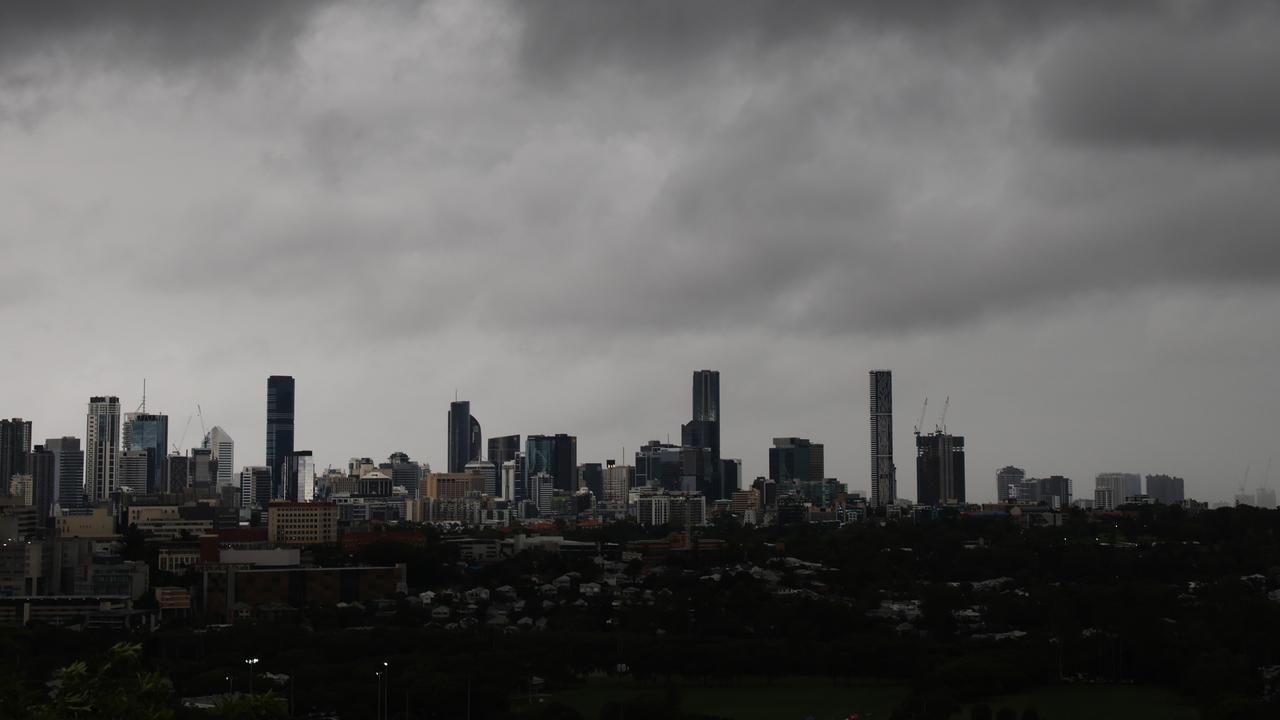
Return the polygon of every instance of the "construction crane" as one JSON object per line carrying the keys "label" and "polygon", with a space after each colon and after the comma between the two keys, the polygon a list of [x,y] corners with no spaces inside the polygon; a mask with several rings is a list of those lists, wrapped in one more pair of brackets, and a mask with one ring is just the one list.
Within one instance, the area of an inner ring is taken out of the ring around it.
{"label": "construction crane", "polygon": [[949,409],[949,396],[947,396],[944,402],[944,406],[940,416],[938,425],[936,427],[939,432],[945,434],[946,430],[945,422],[947,413]]}
{"label": "construction crane", "polygon": [[924,400],[918,421],[914,426],[914,432],[916,436],[920,435],[924,420],[927,408],[928,399],[927,396]]}
{"label": "construction crane", "polygon": [[1246,491],[1249,474],[1252,466],[1247,464],[1246,468],[1241,484],[1239,488],[1239,494],[1244,495]]}
{"label": "construction crane", "polygon": [[197,403],[196,407],[197,411],[201,424],[202,440],[208,437],[208,430],[207,430],[200,405]]}

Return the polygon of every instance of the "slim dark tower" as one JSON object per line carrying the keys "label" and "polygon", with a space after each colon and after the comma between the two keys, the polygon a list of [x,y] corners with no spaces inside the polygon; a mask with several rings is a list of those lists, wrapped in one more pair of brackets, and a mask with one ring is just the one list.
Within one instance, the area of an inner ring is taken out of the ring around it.
{"label": "slim dark tower", "polygon": [[[448,473],[464,473],[467,462],[479,459],[479,444],[480,424],[470,415],[470,401],[455,401],[450,404],[448,415]],[[473,437],[477,445],[473,449]]]}
{"label": "slim dark tower", "polygon": [[870,412],[871,502],[873,506],[887,506],[896,503],[896,470],[893,459],[892,375],[890,370],[871,370],[870,375]]}
{"label": "slim dark tower", "polygon": [[20,418],[9,420],[0,420],[0,495],[7,495],[12,475],[26,473],[27,456],[31,450],[31,421],[26,421]]}
{"label": "slim dark tower", "polygon": [[273,376],[268,377],[267,389],[266,467],[270,468],[274,485],[281,486],[284,478],[282,466],[288,457],[294,453],[295,445],[295,379],[291,376]]}
{"label": "slim dark tower", "polygon": [[709,370],[694,371],[692,389],[692,421],[682,427],[682,446],[706,449],[706,462],[697,464],[706,466],[704,486],[697,489],[710,499],[728,499],[735,488],[729,488],[724,482],[724,475],[721,463],[720,424],[720,383],[719,371]]}

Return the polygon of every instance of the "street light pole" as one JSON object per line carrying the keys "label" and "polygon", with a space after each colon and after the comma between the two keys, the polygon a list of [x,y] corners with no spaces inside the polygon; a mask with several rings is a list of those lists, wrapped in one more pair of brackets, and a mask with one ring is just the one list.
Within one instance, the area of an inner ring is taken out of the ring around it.
{"label": "street light pole", "polygon": [[389,668],[389,664],[387,661],[383,661],[383,672],[385,676],[385,683],[383,689],[383,696],[382,700],[383,716],[384,720],[389,717],[389,687],[390,681]]}
{"label": "street light pole", "polygon": [[377,679],[376,699],[375,720],[381,720],[382,685],[382,671],[375,671],[375,675]]}
{"label": "street light pole", "polygon": [[254,667],[260,660],[256,658],[249,658],[244,661],[249,669],[249,678],[250,696],[254,694],[253,686],[254,676]]}

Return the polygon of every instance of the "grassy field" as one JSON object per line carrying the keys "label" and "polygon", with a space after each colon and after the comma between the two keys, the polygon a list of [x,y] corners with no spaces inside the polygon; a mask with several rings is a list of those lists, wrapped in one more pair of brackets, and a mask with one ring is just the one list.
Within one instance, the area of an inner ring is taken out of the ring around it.
{"label": "grassy field", "polygon": [[[1003,706],[1011,707],[1019,712],[1028,707],[1034,707],[1042,720],[1073,720],[1077,718],[1092,720],[1197,720],[1200,716],[1196,709],[1183,704],[1176,693],[1162,688],[1137,686],[1090,685],[1048,686],[1031,693],[992,699],[986,703],[995,710]],[[968,718],[968,708],[961,717]]]}
{"label": "grassy field", "polygon": [[[907,688],[903,685],[866,682],[835,686],[828,680],[817,678],[762,679],[737,686],[680,686],[684,712],[744,720],[802,720],[811,717],[821,720],[842,720],[855,712],[872,720],[886,719],[907,694]],[[1175,693],[1158,688],[1129,686],[1076,685],[1047,687],[1031,693],[991,699],[986,703],[994,710],[1007,706],[1020,711],[1033,706],[1043,720],[1072,720],[1076,718],[1101,720],[1198,720],[1196,709],[1183,705]],[[577,710],[587,720],[596,720],[606,702],[647,694],[661,695],[665,690],[661,685],[600,680],[556,694],[555,699]],[[967,720],[970,711],[966,708],[954,718]]]}

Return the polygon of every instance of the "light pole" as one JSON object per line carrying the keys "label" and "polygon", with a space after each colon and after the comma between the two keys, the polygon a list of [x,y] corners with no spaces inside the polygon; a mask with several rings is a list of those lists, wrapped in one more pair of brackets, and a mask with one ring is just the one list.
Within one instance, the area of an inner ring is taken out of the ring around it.
{"label": "light pole", "polygon": [[383,661],[383,673],[385,677],[385,684],[383,688],[383,699],[382,703],[383,711],[383,718],[389,717],[389,686],[390,682],[389,669],[389,664],[387,661]]}
{"label": "light pole", "polygon": [[253,695],[254,666],[259,662],[259,658],[249,658],[244,661],[249,670],[249,679],[250,695]]}
{"label": "light pole", "polygon": [[228,675],[223,678],[228,682],[228,695],[233,694],[233,681],[231,675]]}
{"label": "light pole", "polygon": [[382,671],[375,671],[375,675],[377,679],[376,706],[375,715],[375,720],[381,720],[382,685]]}

